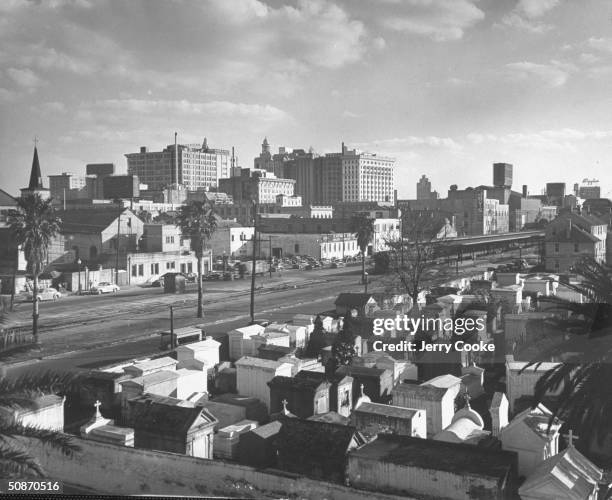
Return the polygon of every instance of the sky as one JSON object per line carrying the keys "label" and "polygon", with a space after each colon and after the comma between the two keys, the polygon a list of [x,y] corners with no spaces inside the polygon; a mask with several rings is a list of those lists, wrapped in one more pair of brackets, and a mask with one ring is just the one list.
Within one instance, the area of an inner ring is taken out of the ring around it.
{"label": "sky", "polygon": [[492,162],[513,163],[515,190],[527,183],[531,194],[539,194],[546,182],[567,182],[569,188],[584,178],[599,178],[604,196],[612,198],[612,2],[605,0],[119,0],[0,0],[0,188],[14,194],[27,185],[36,136],[43,176],[65,172],[84,175],[86,163],[114,162],[118,173],[126,172],[125,153],[136,152],[141,145],[157,151],[172,143],[177,130],[180,143],[201,143],[206,135],[210,147],[229,149],[234,146],[241,166],[251,167],[266,135],[272,147],[313,148],[318,153],[339,152],[341,144],[397,158],[396,182],[400,198],[415,197],[417,179],[424,173],[443,196],[451,183],[463,188],[492,182]]}

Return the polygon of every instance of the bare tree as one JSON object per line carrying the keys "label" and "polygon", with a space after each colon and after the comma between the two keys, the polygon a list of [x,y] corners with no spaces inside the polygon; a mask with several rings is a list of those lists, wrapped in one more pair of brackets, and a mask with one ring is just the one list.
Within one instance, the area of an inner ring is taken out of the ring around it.
{"label": "bare tree", "polygon": [[446,238],[445,233],[439,229],[448,222],[441,219],[435,214],[406,211],[402,216],[402,234],[399,238],[385,242],[390,250],[386,252],[387,268],[387,289],[394,291],[401,291],[407,293],[416,304],[419,294],[425,287],[425,280],[432,276],[434,268],[437,264],[436,258],[441,255],[436,243]]}

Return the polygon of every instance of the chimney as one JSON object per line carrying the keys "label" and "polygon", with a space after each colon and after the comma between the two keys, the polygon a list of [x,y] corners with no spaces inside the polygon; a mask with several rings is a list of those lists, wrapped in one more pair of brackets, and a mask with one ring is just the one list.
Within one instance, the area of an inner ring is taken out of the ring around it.
{"label": "chimney", "polygon": [[568,223],[566,237],[569,239],[571,236],[572,226],[572,222],[571,218],[568,218]]}
{"label": "chimney", "polygon": [[489,410],[491,417],[491,426],[492,436],[498,437],[503,428],[508,425],[508,400],[503,392],[496,392],[493,397]]}
{"label": "chimney", "polygon": [[527,185],[523,185],[522,188],[522,196],[523,198],[527,198],[528,194],[528,187]]}

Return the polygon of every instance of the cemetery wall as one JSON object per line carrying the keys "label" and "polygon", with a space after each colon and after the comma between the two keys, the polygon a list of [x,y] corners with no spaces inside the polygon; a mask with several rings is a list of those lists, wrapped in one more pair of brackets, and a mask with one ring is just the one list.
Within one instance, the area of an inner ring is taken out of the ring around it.
{"label": "cemetery wall", "polygon": [[39,440],[29,439],[28,451],[38,459],[50,478],[103,493],[119,495],[151,494],[162,495],[207,496],[225,496],[247,498],[285,498],[345,500],[397,500],[401,497],[358,490],[337,484],[316,481],[293,474],[279,472],[274,474],[249,467],[216,460],[209,460],[177,454],[126,447],[74,438],[82,450],[69,457],[62,455],[61,451],[42,445]]}

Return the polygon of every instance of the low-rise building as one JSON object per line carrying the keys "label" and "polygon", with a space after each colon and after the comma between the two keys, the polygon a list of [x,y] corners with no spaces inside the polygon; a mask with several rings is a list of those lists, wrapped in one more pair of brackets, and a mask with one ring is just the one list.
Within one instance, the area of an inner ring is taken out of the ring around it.
{"label": "low-rise building", "polygon": [[353,410],[351,417],[351,423],[365,436],[372,439],[381,433],[403,435],[423,438],[427,438],[426,419],[426,411],[421,409],[417,409],[367,402],[363,402]]}
{"label": "low-rise building", "polygon": [[265,404],[269,412],[270,409],[270,390],[268,384],[274,377],[279,376],[291,377],[291,364],[245,356],[236,361],[237,375],[237,390],[240,395],[255,397]]}

